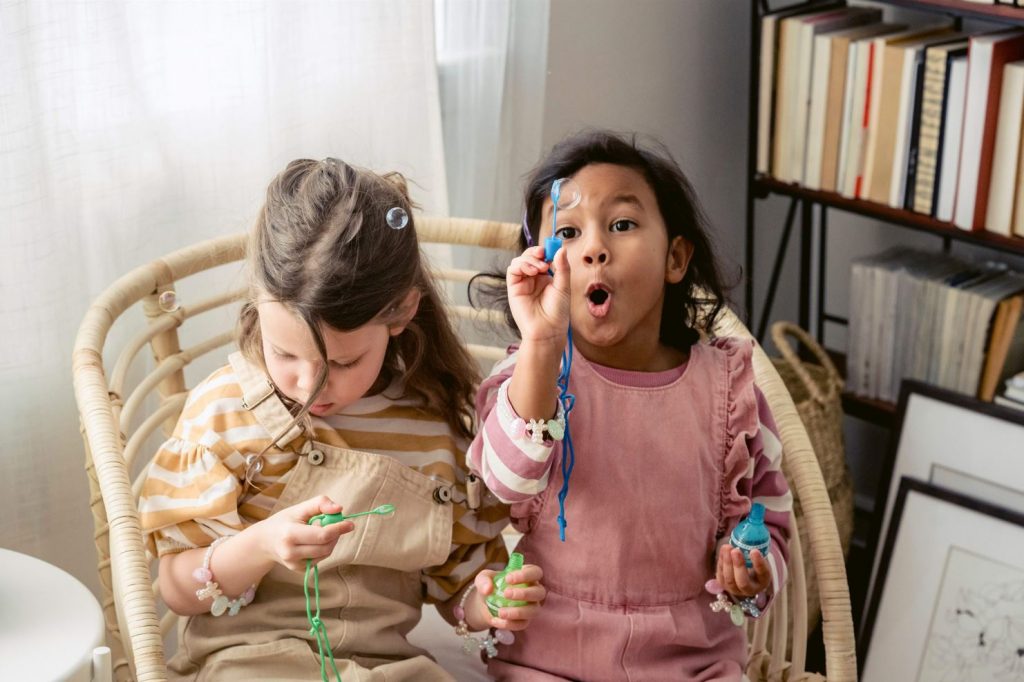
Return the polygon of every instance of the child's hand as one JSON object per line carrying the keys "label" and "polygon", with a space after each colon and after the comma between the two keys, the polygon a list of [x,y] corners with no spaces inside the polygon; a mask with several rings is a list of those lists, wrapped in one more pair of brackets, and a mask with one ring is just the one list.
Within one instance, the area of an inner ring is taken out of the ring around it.
{"label": "child's hand", "polygon": [[[546,590],[540,583],[543,576],[543,570],[537,565],[525,564],[522,568],[507,574],[506,578],[509,585],[525,584],[525,586],[507,587],[503,596],[509,599],[530,602],[524,606],[512,606],[499,608],[499,617],[492,617],[483,599],[494,591],[493,578],[496,572],[491,570],[483,570],[475,578],[476,593],[472,596],[473,608],[467,610],[467,622],[475,629],[484,629],[490,627],[513,631],[524,630],[537,614],[546,595]],[[470,611],[477,617],[470,618]]]}
{"label": "child's hand", "polygon": [[[569,288],[569,267],[565,247],[559,249],[550,265],[543,260],[545,249],[541,246],[535,246],[528,249],[512,261],[507,270],[506,277],[510,309],[518,327],[523,341],[537,341],[554,342],[563,344],[569,324],[570,303]],[[554,277],[547,275],[549,268],[553,270]]]}
{"label": "child's hand", "polygon": [[750,570],[746,566],[742,551],[726,543],[719,548],[716,577],[718,581],[727,592],[737,597],[752,597],[764,591],[771,584],[771,572],[768,562],[758,549],[751,551],[750,555],[753,566]]}
{"label": "child's hand", "polygon": [[305,570],[306,559],[318,561],[330,555],[341,535],[354,530],[354,523],[348,520],[324,526],[306,524],[309,519],[318,514],[338,514],[343,508],[326,496],[318,496],[282,510],[253,526],[260,534],[260,545],[268,558],[295,571]]}

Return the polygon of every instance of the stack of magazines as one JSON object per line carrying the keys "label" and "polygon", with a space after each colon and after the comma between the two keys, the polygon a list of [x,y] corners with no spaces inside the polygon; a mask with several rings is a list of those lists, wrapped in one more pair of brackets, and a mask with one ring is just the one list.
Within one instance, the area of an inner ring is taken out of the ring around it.
{"label": "stack of magazines", "polygon": [[1024,275],[998,263],[976,263],[941,254],[898,248],[853,261],[851,274],[849,344],[847,363],[847,388],[860,396],[893,402],[898,396],[900,382],[905,378],[916,379],[992,402],[999,386],[1024,369]]}

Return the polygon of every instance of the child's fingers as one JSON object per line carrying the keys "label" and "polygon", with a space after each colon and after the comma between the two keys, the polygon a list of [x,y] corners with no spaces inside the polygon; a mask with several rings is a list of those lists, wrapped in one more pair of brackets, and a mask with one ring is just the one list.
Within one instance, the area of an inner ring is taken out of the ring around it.
{"label": "child's fingers", "polygon": [[758,550],[754,550],[750,553],[753,565],[753,570],[759,591],[767,586],[771,580],[771,571],[770,566],[766,558]]}
{"label": "child's fingers", "polygon": [[752,587],[750,574],[747,568],[743,554],[740,550],[733,550],[731,557],[733,569],[732,573],[734,577],[735,583],[738,589],[734,594],[747,596],[752,593]]}
{"label": "child's fingers", "polygon": [[506,582],[510,584],[529,583],[539,582],[543,577],[543,569],[537,565],[527,564],[521,568],[510,573],[506,577]]}
{"label": "child's fingers", "polygon": [[492,593],[494,589],[493,582],[493,577],[496,573],[495,571],[486,569],[481,571],[476,576],[474,580],[475,587],[481,596],[486,596]]}
{"label": "child's fingers", "polygon": [[549,266],[542,258],[529,257],[524,255],[516,258],[512,260],[507,269],[507,273],[510,277],[514,276],[521,277],[534,277],[541,273],[546,273]]}
{"label": "child's fingers", "polygon": [[505,607],[499,610],[499,617],[491,617],[491,625],[496,628],[514,631],[522,630],[526,628],[539,611],[540,607],[536,605],[513,607]]}
{"label": "child's fingers", "polygon": [[519,601],[526,601],[536,603],[541,602],[546,596],[546,589],[541,585],[534,584],[527,587],[509,587],[504,590],[503,596],[508,599]]}
{"label": "child's fingers", "polygon": [[310,518],[319,514],[336,514],[342,512],[342,507],[325,495],[321,495],[299,503],[290,508],[295,514],[299,518],[304,522]]}
{"label": "child's fingers", "polygon": [[739,588],[736,581],[736,572],[732,557],[732,547],[724,546],[722,554],[722,578],[720,582],[723,588],[728,592],[734,594],[739,593]]}
{"label": "child's fingers", "polygon": [[342,535],[354,529],[354,523],[349,520],[323,526],[316,524],[311,525],[303,524],[295,524],[288,527],[284,535],[285,541],[293,545],[314,545],[333,544]]}

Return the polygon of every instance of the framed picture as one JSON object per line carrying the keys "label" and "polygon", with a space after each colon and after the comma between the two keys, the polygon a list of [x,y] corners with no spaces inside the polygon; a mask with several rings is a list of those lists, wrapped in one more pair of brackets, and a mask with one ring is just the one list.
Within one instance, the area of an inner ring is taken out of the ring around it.
{"label": "framed picture", "polygon": [[871,594],[864,630],[859,643],[863,682],[932,682],[1024,679],[1024,514],[906,477],[900,480],[889,528],[883,547],[878,579]]}
{"label": "framed picture", "polygon": [[[1024,513],[1024,413],[916,381],[904,381],[901,386],[896,434],[887,457],[875,503],[873,538],[879,543],[886,536],[897,493],[896,483],[907,476]],[[880,553],[871,548],[874,559],[867,595],[872,593],[879,573]]]}

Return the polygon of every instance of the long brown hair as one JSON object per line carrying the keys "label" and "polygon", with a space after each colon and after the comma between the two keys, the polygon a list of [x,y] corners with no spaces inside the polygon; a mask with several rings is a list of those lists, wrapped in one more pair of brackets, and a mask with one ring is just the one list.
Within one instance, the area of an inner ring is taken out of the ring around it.
{"label": "long brown hair", "polygon": [[[296,421],[306,414],[327,381],[327,355],[321,325],[341,331],[351,331],[375,320],[389,325],[404,318],[400,305],[412,289],[420,292],[418,311],[400,335],[391,338],[380,375],[371,392],[381,392],[397,377],[402,381],[406,395],[421,399],[425,410],[443,417],[457,434],[471,437],[474,392],[478,377],[477,367],[456,335],[422,259],[405,181],[398,173],[379,175],[332,158],[319,161],[293,160],[272,182],[248,243],[250,295],[240,314],[238,345],[249,360],[265,367],[256,301],[262,296],[282,304],[307,323],[323,362],[316,390],[303,406],[295,410]],[[397,207],[406,212],[408,224],[398,230],[389,225],[388,212]]]}

